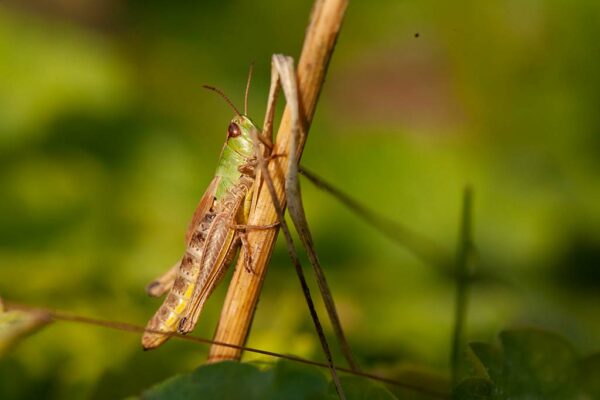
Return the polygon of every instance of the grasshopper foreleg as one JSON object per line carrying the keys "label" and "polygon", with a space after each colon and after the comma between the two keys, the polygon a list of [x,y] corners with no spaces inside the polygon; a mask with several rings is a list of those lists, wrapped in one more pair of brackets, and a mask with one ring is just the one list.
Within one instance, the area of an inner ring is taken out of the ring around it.
{"label": "grasshopper foreleg", "polygon": [[272,229],[278,226],[279,226],[279,222],[275,222],[275,223],[264,225],[257,225],[239,224],[233,225],[233,228],[237,230],[238,231],[245,232],[249,230],[265,230]]}
{"label": "grasshopper foreleg", "polygon": [[269,153],[272,151],[273,147],[273,143],[271,138],[265,134],[258,134],[258,136],[257,136],[260,142],[267,148]]}

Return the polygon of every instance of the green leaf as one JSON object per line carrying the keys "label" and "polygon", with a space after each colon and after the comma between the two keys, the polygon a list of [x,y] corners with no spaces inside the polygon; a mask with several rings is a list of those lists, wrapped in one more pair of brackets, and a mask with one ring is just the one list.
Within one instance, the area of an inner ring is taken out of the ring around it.
{"label": "green leaf", "polygon": [[538,330],[517,330],[501,332],[500,338],[504,353],[503,385],[506,398],[530,398],[561,399],[574,398],[577,390],[577,358],[572,348],[568,342],[556,334]]}
{"label": "green leaf", "polygon": [[[188,374],[177,375],[149,389],[142,394],[142,399],[163,400],[189,399],[196,398],[206,400],[216,399],[273,400],[307,400],[336,399],[335,389],[332,384],[328,381],[324,372],[314,367],[283,361],[260,368],[254,364],[232,362],[228,361],[203,366]],[[342,377],[341,382],[348,400],[373,399],[391,400],[396,398],[385,388],[364,378]]]}
{"label": "green leaf", "polygon": [[[365,378],[355,377],[340,377],[340,382],[347,400],[385,400],[396,399],[396,397],[387,389],[383,386]],[[332,398],[337,398],[336,395],[335,387],[331,381],[329,387],[329,392]]]}
{"label": "green leaf", "polygon": [[273,374],[263,373],[256,365],[232,362],[221,362],[200,367],[190,374],[184,374],[173,377],[143,393],[142,399],[189,399],[193,398],[212,399],[259,399],[264,393],[267,386],[271,384]]}
{"label": "green leaf", "polygon": [[583,393],[591,399],[600,399],[600,353],[596,353],[587,357],[580,362],[580,369],[582,389]]}
{"label": "green leaf", "polygon": [[326,378],[322,371],[312,368],[308,368],[297,363],[285,362],[277,362],[272,370],[273,374],[273,379],[265,399],[288,399],[292,400],[297,399],[321,399],[327,391],[328,383]]}
{"label": "green leaf", "polygon": [[599,390],[598,379],[600,372],[600,358],[590,357],[580,363],[571,345],[563,338],[553,333],[534,329],[507,330],[500,334],[501,349],[491,345],[480,343],[471,343],[470,353],[475,369],[475,376],[457,386],[454,391],[454,397],[462,399],[480,398],[486,394],[484,381],[491,383],[490,399],[554,399],[587,398],[584,394],[596,399]]}
{"label": "green leaf", "polygon": [[459,383],[454,390],[452,398],[456,400],[484,400],[491,399],[492,394],[493,384],[489,379],[474,377],[472,378],[467,378]]}
{"label": "green leaf", "polygon": [[478,374],[497,382],[501,380],[502,372],[502,354],[497,348],[489,344],[478,342],[474,342],[469,345],[471,353],[469,353],[471,359],[474,363]]}

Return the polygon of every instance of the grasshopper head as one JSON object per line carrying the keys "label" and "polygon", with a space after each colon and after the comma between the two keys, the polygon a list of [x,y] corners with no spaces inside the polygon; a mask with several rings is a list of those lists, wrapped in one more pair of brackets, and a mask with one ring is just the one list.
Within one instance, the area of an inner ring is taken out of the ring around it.
{"label": "grasshopper head", "polygon": [[227,130],[227,141],[229,146],[246,158],[250,158],[254,155],[253,138],[252,130],[257,134],[258,130],[255,125],[247,116],[239,114],[232,119]]}
{"label": "grasshopper head", "polygon": [[227,130],[227,145],[245,158],[250,158],[254,155],[253,136],[254,138],[253,132],[258,135],[258,130],[253,122],[245,115],[247,112],[247,105],[248,91],[250,86],[250,82],[252,74],[252,68],[251,66],[245,95],[244,108],[244,114],[240,113],[240,112],[226,95],[220,90],[214,87],[206,85],[203,85],[203,87],[219,94],[228,104],[237,115],[231,120]]}

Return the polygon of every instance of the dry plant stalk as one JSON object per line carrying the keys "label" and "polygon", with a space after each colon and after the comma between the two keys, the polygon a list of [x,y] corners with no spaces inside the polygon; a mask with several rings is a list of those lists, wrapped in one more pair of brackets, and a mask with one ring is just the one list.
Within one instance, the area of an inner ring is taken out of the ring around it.
{"label": "dry plant stalk", "polygon": [[[214,338],[215,341],[241,346],[245,344],[266,272],[267,265],[273,250],[278,230],[253,230],[248,233],[248,244],[252,254],[254,274],[247,273],[243,264],[244,254],[240,254],[228,291]],[[315,0],[301,55],[297,67],[300,103],[307,133],[310,126],[329,61],[333,52],[348,1],[344,0]],[[288,166],[289,149],[291,137],[291,117],[287,106],[283,114],[272,153],[280,155],[269,164],[269,169],[280,204],[285,204],[285,195],[284,184]],[[266,185],[262,185],[258,198],[255,211],[250,217],[249,225],[262,226],[277,222],[277,214]],[[241,356],[241,349],[212,345],[207,363],[225,360],[239,360]],[[303,149],[306,136],[302,134],[297,156],[299,158]]]}

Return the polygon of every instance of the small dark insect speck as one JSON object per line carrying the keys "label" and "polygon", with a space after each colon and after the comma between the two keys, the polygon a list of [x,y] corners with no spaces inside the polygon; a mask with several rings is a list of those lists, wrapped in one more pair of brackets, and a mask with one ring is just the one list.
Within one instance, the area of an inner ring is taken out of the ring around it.
{"label": "small dark insect speck", "polygon": [[420,36],[420,32],[419,34],[418,32],[414,34],[414,37],[417,38]]}

